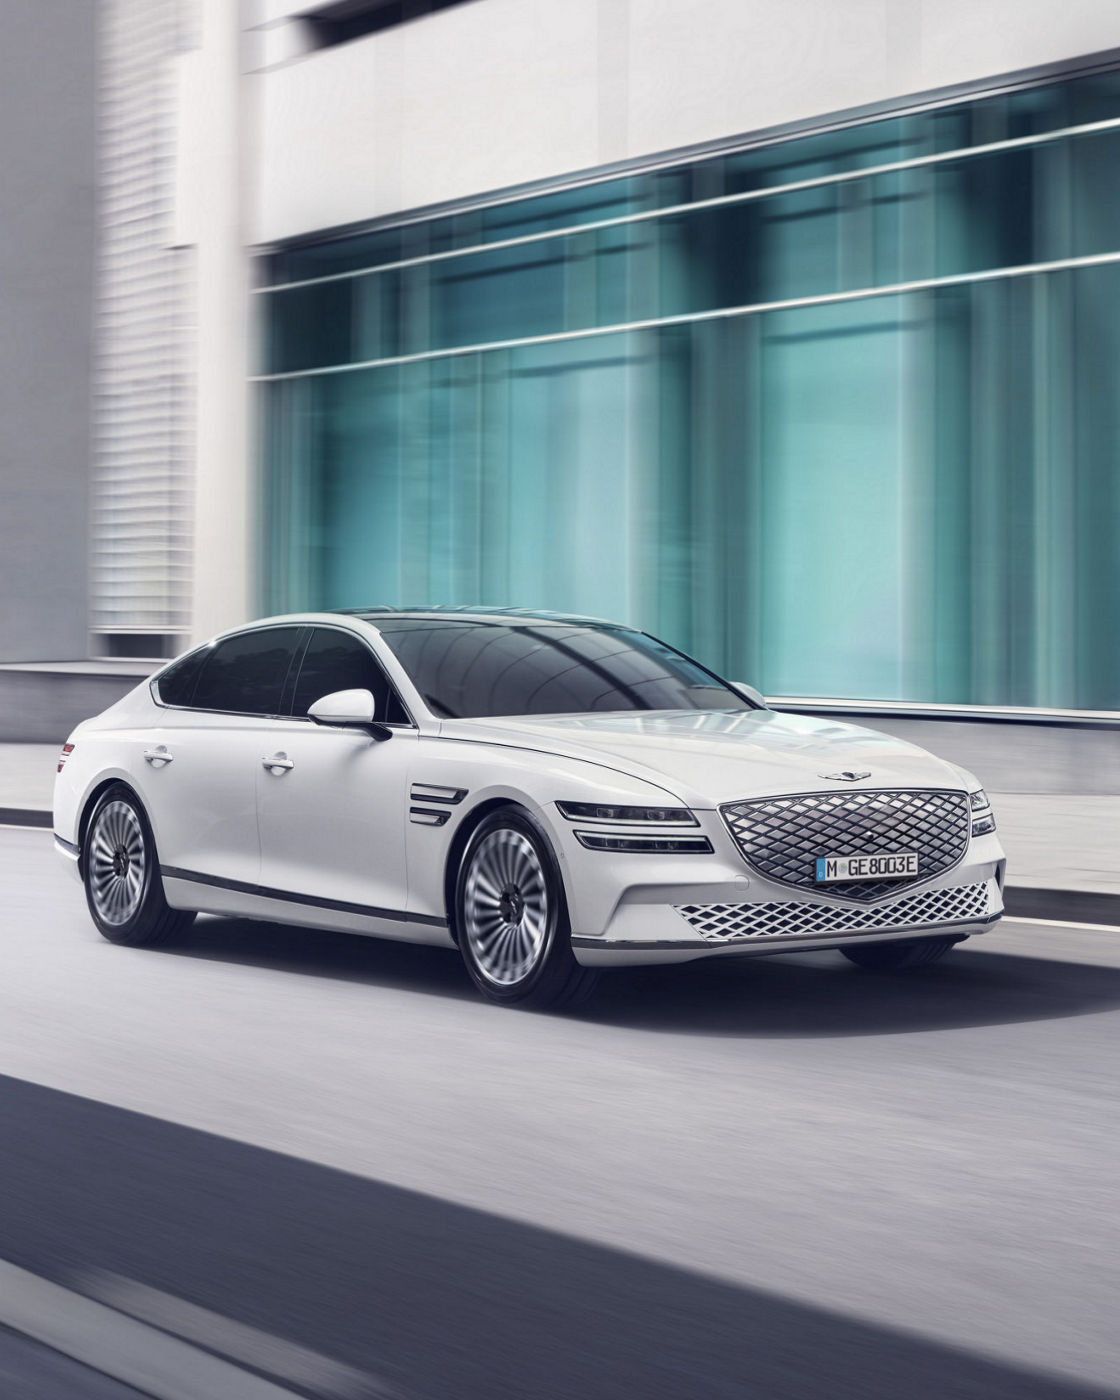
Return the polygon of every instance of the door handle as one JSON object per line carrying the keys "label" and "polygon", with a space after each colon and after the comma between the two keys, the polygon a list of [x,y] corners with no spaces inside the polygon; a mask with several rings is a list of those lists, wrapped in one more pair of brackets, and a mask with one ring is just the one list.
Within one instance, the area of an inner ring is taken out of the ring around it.
{"label": "door handle", "polygon": [[173,761],[174,755],[164,746],[160,745],[153,749],[149,749],[145,750],[143,756],[146,761],[153,765],[162,765],[167,764]]}
{"label": "door handle", "polygon": [[271,772],[291,770],[295,766],[294,761],[289,758],[282,751],[270,756],[262,757],[262,765]]}

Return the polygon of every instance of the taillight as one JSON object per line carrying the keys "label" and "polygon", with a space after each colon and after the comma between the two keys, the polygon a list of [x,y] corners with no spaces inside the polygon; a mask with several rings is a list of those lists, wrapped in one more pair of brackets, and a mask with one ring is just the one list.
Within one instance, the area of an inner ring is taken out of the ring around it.
{"label": "taillight", "polygon": [[61,772],[70,754],[74,751],[75,745],[68,743],[63,745],[58,761],[57,768],[57,772]]}

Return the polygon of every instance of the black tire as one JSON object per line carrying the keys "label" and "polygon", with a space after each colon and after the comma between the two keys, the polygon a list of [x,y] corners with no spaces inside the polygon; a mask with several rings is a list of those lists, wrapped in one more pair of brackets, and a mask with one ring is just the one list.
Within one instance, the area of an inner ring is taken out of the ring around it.
{"label": "black tire", "polygon": [[946,937],[857,945],[840,950],[846,958],[861,968],[876,971],[901,971],[928,965],[941,959],[949,950],[964,939]]}
{"label": "black tire", "polygon": [[511,805],[489,813],[472,833],[463,854],[455,884],[453,922],[460,951],[474,984],[487,999],[499,1005],[535,1009],[569,1007],[586,999],[597,980],[597,971],[580,966],[572,953],[570,924],[560,869],[546,834],[527,811]]}
{"label": "black tire", "polygon": [[184,932],[196,918],[194,912],[170,909],[164,895],[154,839],[146,813],[136,795],[122,782],[109,787],[99,798],[88,823],[83,845],[82,872],[88,907],[95,926],[108,941],[125,946],[150,946],[166,943]]}

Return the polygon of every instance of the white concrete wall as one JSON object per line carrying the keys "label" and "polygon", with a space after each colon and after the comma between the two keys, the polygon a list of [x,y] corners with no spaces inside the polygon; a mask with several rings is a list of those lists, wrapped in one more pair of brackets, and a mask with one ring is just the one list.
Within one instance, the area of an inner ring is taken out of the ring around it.
{"label": "white concrete wall", "polygon": [[191,604],[191,641],[197,641],[248,619],[253,609],[251,578],[254,561],[251,450],[248,433],[250,308],[244,203],[247,184],[242,155],[249,127],[240,75],[241,37],[231,0],[201,0],[200,47],[180,58],[178,76],[180,114],[174,239],[195,250],[197,408],[193,434],[196,447],[193,506],[193,566]]}
{"label": "white concrete wall", "polygon": [[686,0],[479,0],[327,50],[301,54],[295,17],[314,5],[283,0],[255,0],[246,10],[247,97],[257,135],[246,230],[250,243],[272,242],[317,229],[389,214],[914,93],[1120,47],[1120,5],[1114,0]]}

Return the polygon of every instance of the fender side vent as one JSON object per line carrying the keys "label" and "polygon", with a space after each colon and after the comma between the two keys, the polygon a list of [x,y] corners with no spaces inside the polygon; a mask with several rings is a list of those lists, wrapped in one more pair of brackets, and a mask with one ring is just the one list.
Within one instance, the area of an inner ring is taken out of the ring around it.
{"label": "fender side vent", "polygon": [[433,803],[445,803],[451,805],[457,805],[469,794],[467,789],[417,782],[412,784],[410,792],[410,800],[414,802]]}

